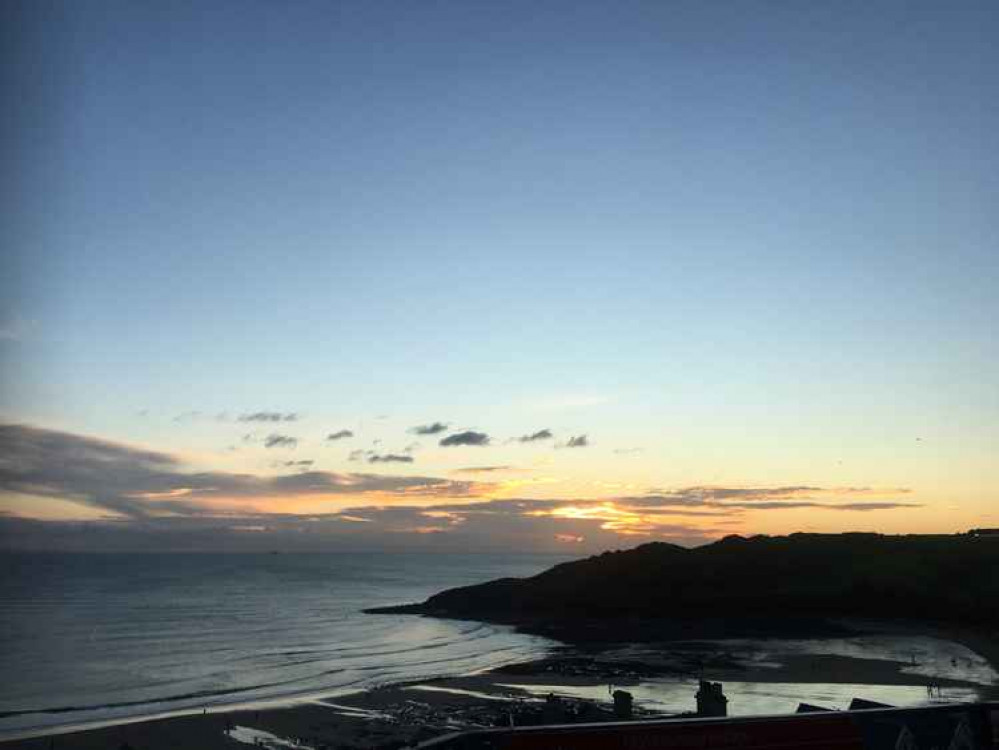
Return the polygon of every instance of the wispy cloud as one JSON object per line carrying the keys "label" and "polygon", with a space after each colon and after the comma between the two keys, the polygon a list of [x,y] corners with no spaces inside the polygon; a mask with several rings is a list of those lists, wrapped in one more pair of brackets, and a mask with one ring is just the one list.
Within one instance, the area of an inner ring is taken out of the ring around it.
{"label": "wispy cloud", "polygon": [[485,433],[478,432],[469,430],[453,434],[446,437],[439,441],[439,445],[444,447],[459,446],[483,446],[488,445],[491,441],[490,437]]}
{"label": "wispy cloud", "polygon": [[[755,487],[693,486],[667,490],[658,490],[645,495],[616,498],[616,502],[623,507],[642,513],[664,513],[670,510],[697,508],[736,514],[746,511],[791,510],[806,508],[830,511],[858,512],[922,507],[915,503],[882,499],[887,495],[908,494],[911,490],[904,488],[878,489],[863,487],[827,488],[801,485],[797,486]],[[871,501],[857,501],[856,497],[875,496],[879,498]]]}
{"label": "wispy cloud", "polygon": [[368,463],[413,463],[414,460],[412,456],[396,454],[372,454],[367,457]]}
{"label": "wispy cloud", "polygon": [[353,437],[354,433],[350,430],[344,429],[328,434],[325,441],[337,441]]}
{"label": "wispy cloud", "polygon": [[[90,544],[122,545],[128,528],[138,534],[171,534],[189,548],[200,538],[209,546],[219,537],[238,547],[227,535],[254,527],[264,545],[283,541],[297,549],[309,539],[321,549],[321,540],[330,538],[374,548],[424,544],[414,539],[432,533],[445,548],[491,548],[547,549],[580,537],[592,550],[619,546],[622,538],[631,537],[697,543],[749,526],[757,513],[772,514],[807,509],[811,513],[901,512],[920,508],[918,503],[899,500],[908,490],[805,485],[739,487],[695,485],[602,499],[504,499],[497,496],[504,484],[362,473],[338,473],[311,470],[309,460],[278,462],[292,473],[263,476],[236,473],[186,471],[180,460],[169,454],[74,434],[21,425],[0,425],[0,493],[59,498],[99,509],[115,519],[113,523],[91,529]],[[71,547],[83,538],[68,525],[9,518],[0,522],[4,543],[27,544],[28,536],[54,534]],[[323,498],[349,498],[343,511],[303,515],[267,511],[273,498]],[[360,453],[373,463],[409,463],[405,454]],[[459,470],[473,474],[509,469],[503,466],[480,466]]]}
{"label": "wispy cloud", "polygon": [[527,443],[551,439],[554,437],[550,429],[543,429],[530,434],[526,434],[515,438],[516,441],[522,443]]}
{"label": "wispy cloud", "polygon": [[415,426],[410,428],[409,432],[419,435],[434,435],[444,432],[449,428],[449,424],[447,423],[437,421],[429,424]]}
{"label": "wispy cloud", "polygon": [[34,326],[34,322],[27,320],[20,316],[14,316],[13,318],[0,322],[0,341],[20,342],[25,340]]}
{"label": "wispy cloud", "polygon": [[454,470],[453,473],[478,474],[513,470],[514,467],[506,465],[499,465],[497,466],[487,466],[467,467]]}
{"label": "wispy cloud", "polygon": [[580,448],[589,446],[588,436],[584,434],[582,435],[570,437],[564,447],[569,448]]}
{"label": "wispy cloud", "polygon": [[271,423],[282,422],[293,422],[299,420],[299,414],[292,412],[260,411],[242,414],[236,419],[240,422],[267,422]]}
{"label": "wispy cloud", "polygon": [[846,503],[823,507],[834,510],[857,512],[865,512],[881,510],[891,510],[895,509],[921,507],[917,504],[897,502],[860,502],[856,503]]}
{"label": "wispy cloud", "polygon": [[272,433],[265,438],[264,445],[267,448],[295,448],[298,444],[298,439],[294,437],[282,434]]}
{"label": "wispy cloud", "polygon": [[362,473],[344,474],[320,471],[304,471],[286,475],[262,476],[224,472],[187,472],[175,456],[90,437],[23,425],[2,425],[0,429],[0,491],[59,498],[81,503],[132,518],[143,518],[166,512],[184,515],[203,515],[213,513],[212,501],[222,498],[235,499],[324,495],[396,494],[400,496],[473,497],[480,486],[469,482],[429,477],[403,477]]}

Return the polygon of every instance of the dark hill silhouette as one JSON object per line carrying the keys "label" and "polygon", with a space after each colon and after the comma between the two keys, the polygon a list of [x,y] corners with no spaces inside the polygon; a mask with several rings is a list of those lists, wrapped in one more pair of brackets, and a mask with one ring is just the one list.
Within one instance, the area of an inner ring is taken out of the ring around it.
{"label": "dark hill silhouette", "polygon": [[692,550],[660,542],[561,564],[526,580],[509,578],[440,592],[422,603],[368,610],[377,613],[407,613],[517,624],[524,630],[571,640],[689,636],[818,634],[831,628],[827,618],[849,617],[915,620],[988,627],[999,625],[999,540],[970,535],[896,536],[863,533],[831,534],[796,534],[784,537],[730,537]]}

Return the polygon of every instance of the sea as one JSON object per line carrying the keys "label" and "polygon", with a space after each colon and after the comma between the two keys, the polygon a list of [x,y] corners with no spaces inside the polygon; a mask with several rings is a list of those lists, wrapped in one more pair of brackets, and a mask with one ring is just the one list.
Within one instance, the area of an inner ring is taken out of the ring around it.
{"label": "sea", "polygon": [[0,565],[0,739],[126,719],[183,713],[234,705],[262,705],[321,695],[337,695],[390,683],[446,675],[463,674],[545,655],[555,646],[554,642],[513,632],[511,628],[473,622],[361,613],[367,607],[420,601],[441,590],[503,577],[527,577],[569,558],[548,555],[272,553],[268,554],[1,554]]}
{"label": "sea", "polygon": [[[22,554],[0,553],[0,739],[60,732],[88,726],[242,706],[261,707],[348,693],[392,683],[470,673],[548,655],[560,644],[497,625],[411,616],[362,614],[366,607],[421,601],[440,590],[505,577],[528,577],[569,558],[544,555],[438,554]],[[731,715],[793,712],[801,699],[832,708],[846,708],[854,697],[900,705],[976,700],[995,695],[999,676],[985,659],[958,643],[929,636],[872,635],[812,640],[726,641],[723,651],[750,666],[773,667],[804,654],[886,660],[905,665],[904,672],[957,681],[931,697],[923,686],[828,683],[725,682]],[[643,707],[670,712],[694,709],[695,677],[649,679],[628,688]],[[552,692],[595,700],[608,700],[606,686],[519,685],[541,696]],[[635,660],[643,660],[641,644],[624,647]],[[708,640],[701,645],[709,655],[715,647]]]}

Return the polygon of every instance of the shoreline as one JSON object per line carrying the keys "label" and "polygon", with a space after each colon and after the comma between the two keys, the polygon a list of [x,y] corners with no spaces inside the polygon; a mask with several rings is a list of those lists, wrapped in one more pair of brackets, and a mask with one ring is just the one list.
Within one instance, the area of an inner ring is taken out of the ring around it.
{"label": "shoreline", "polygon": [[[553,709],[537,691],[559,692],[558,710],[599,720],[611,717],[604,687],[611,684],[624,689],[657,682],[670,687],[673,695],[690,693],[687,705],[677,704],[674,714],[693,706],[692,683],[700,677],[732,685],[773,686],[799,685],[897,688],[929,691],[929,684],[956,693],[999,691],[965,679],[906,671],[911,666],[903,660],[816,653],[785,653],[774,663],[766,662],[766,654],[751,654],[753,646],[734,641],[671,641],[603,644],[601,649],[563,645],[544,658],[501,666],[479,673],[408,681],[360,691],[276,700],[108,720],[96,726],[44,729],[0,740],[1,750],[94,750],[111,747],[126,750],[168,750],[195,745],[205,750],[234,750],[258,742],[273,748],[298,746],[304,750],[367,748],[392,750],[465,728],[504,725],[512,714],[520,723],[544,719]],[[932,637],[968,648],[999,673],[999,644],[991,632],[911,623],[861,623],[864,634],[888,637]],[[670,715],[659,708],[644,715]],[[225,734],[226,726],[236,726],[235,734]]]}

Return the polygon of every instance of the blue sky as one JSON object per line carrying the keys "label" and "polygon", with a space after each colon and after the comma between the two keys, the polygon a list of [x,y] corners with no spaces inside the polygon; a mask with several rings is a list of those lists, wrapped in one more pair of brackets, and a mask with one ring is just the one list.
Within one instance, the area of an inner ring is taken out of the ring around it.
{"label": "blue sky", "polygon": [[[593,451],[563,469],[566,492],[579,477],[643,485],[811,483],[914,488],[932,508],[958,503],[960,523],[980,519],[999,482],[988,458],[999,444],[996,339],[999,226],[999,11],[993,2],[921,3],[595,3],[149,3],[15,3],[9,10],[19,45],[11,57],[19,102],[6,124],[16,134],[19,186],[0,237],[10,271],[0,283],[5,420],[193,455],[192,465],[233,464],[242,435],[219,419],[177,420],[178,415],[284,410],[301,413],[298,454],[340,424],[402,448],[408,426],[434,420],[511,437],[548,426],[565,435],[589,434]],[[240,470],[265,472],[270,454],[257,453]],[[622,465],[616,451],[640,447],[646,458]],[[328,471],[347,471],[344,455],[323,455]],[[448,472],[448,460],[430,457],[423,471]],[[936,440],[930,461],[915,441]]]}

